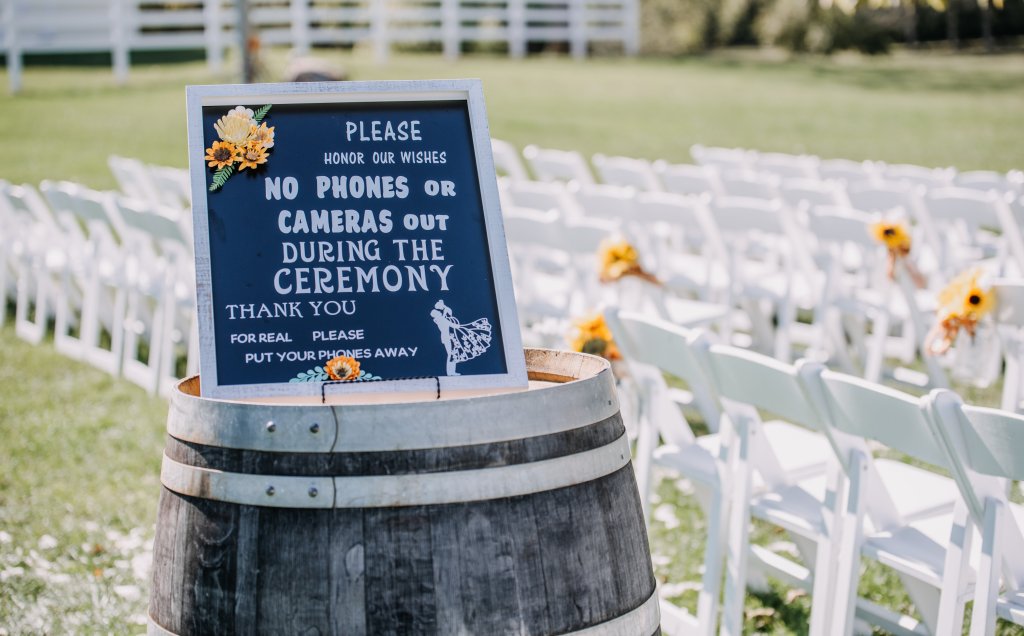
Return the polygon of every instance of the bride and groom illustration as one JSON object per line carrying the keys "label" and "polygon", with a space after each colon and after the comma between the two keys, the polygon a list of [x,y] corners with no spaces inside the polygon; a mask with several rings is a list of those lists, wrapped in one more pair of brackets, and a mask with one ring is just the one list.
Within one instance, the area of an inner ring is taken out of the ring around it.
{"label": "bride and groom illustration", "polygon": [[447,354],[446,365],[446,375],[451,376],[461,375],[455,370],[457,364],[477,357],[487,351],[490,346],[492,338],[491,332],[492,327],[487,318],[481,318],[465,324],[460,323],[454,316],[452,310],[441,300],[437,300],[430,314],[440,333],[442,343]]}

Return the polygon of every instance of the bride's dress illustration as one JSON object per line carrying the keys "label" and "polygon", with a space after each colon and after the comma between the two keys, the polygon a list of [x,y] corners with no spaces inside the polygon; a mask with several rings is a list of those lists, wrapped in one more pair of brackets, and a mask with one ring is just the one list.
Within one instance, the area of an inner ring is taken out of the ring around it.
{"label": "bride's dress illustration", "polygon": [[440,332],[442,342],[447,353],[446,368],[446,374],[450,376],[461,375],[455,371],[457,363],[472,359],[487,351],[491,343],[491,325],[486,318],[481,318],[466,324],[461,324],[453,315],[453,311],[439,299],[430,313]]}

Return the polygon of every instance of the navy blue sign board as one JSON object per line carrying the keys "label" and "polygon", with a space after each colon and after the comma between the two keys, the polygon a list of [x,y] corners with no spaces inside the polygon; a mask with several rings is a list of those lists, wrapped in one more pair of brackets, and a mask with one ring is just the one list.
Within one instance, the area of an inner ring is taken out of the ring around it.
{"label": "navy blue sign board", "polygon": [[187,90],[189,145],[196,253],[202,393],[219,398],[331,395],[340,393],[524,388],[527,383],[481,86],[478,80],[189,86]]}

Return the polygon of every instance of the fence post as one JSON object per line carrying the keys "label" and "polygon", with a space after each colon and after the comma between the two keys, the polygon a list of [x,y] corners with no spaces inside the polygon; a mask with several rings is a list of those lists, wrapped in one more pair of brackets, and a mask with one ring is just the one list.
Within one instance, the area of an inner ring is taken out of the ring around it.
{"label": "fence post", "polygon": [[573,58],[578,59],[586,58],[587,48],[585,13],[585,0],[570,0],[569,11],[570,51]]}
{"label": "fence post", "polygon": [[639,54],[640,38],[639,28],[640,16],[640,0],[623,0],[624,46],[624,53],[629,56],[635,56]]}
{"label": "fence post", "polygon": [[4,38],[6,46],[7,67],[9,79],[9,92],[14,95],[21,90],[22,82],[22,53],[18,39],[18,29],[16,28],[18,0],[6,0],[3,13],[5,28]]}
{"label": "fence post", "polygon": [[459,4],[458,0],[441,0],[442,29],[443,47],[444,56],[449,59],[454,59],[460,56],[460,44],[459,29],[460,25],[459,16]]}
{"label": "fence post", "polygon": [[383,63],[387,61],[390,53],[390,46],[388,28],[388,0],[371,0],[372,3],[371,32],[376,63]]}
{"label": "fence post", "polygon": [[222,70],[223,62],[223,50],[221,12],[221,6],[222,0],[204,0],[204,33],[206,45],[206,55],[209,72],[218,73]]}
{"label": "fence post", "polygon": [[[129,34],[128,24],[134,16],[134,12],[137,8],[134,0],[131,0],[130,5],[126,6],[127,0],[110,0],[110,24],[112,61],[115,80],[118,84],[126,83],[129,70],[129,46],[128,42]],[[133,16],[127,15],[130,10]]]}
{"label": "fence post", "polygon": [[304,55],[308,53],[310,49],[310,31],[309,0],[291,0],[290,4],[292,25],[291,23],[292,44],[294,52],[299,55]]}
{"label": "fence post", "polygon": [[521,58],[525,56],[526,50],[526,15],[525,0],[508,0],[507,10],[508,12],[508,44],[510,56],[514,58]]}

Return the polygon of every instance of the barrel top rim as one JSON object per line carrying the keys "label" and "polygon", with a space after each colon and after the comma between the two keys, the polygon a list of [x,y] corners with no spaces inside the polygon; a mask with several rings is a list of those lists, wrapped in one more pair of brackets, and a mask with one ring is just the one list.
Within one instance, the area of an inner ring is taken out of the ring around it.
{"label": "barrel top rim", "polygon": [[333,399],[324,403],[308,396],[296,396],[293,401],[287,398],[216,398],[200,395],[200,375],[195,375],[184,378],[175,385],[171,399],[263,407],[277,409],[295,409],[315,407],[335,407],[339,408],[377,406],[381,407],[497,399],[505,396],[556,390],[560,385],[597,380],[603,375],[611,373],[611,363],[603,357],[574,351],[540,348],[524,348],[530,385],[524,389],[503,390],[485,389],[475,391],[450,392],[439,399],[434,395],[401,393],[369,394],[350,396],[343,402],[334,401],[335,396],[327,396]]}

